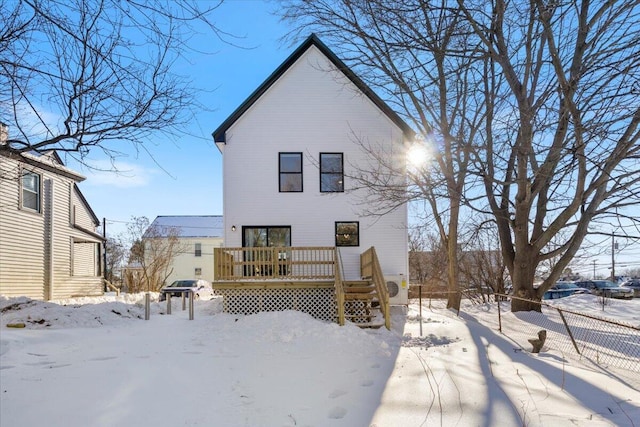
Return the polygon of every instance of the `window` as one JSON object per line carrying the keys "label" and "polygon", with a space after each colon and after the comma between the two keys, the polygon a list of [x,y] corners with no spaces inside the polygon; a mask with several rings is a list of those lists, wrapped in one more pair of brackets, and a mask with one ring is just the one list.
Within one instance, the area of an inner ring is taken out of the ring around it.
{"label": "window", "polygon": [[320,192],[344,192],[343,153],[320,153]]}
{"label": "window", "polygon": [[335,246],[359,246],[359,222],[335,222]]}
{"label": "window", "polygon": [[243,228],[243,247],[287,247],[291,246],[291,226],[247,226]]}
{"label": "window", "polygon": [[41,179],[40,175],[29,171],[23,171],[21,183],[22,187],[22,207],[24,208],[33,210],[37,212],[41,212]]}
{"label": "window", "polygon": [[199,276],[202,275],[202,269],[200,268],[195,268],[195,276]]}
{"label": "window", "polygon": [[202,255],[202,250],[201,243],[195,243],[195,257],[201,257]]}
{"label": "window", "polygon": [[302,153],[279,153],[279,192],[303,192],[302,166]]}

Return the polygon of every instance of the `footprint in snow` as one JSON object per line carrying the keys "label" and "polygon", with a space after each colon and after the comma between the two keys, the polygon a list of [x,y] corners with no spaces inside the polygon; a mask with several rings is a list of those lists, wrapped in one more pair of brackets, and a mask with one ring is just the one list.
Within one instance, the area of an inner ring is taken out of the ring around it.
{"label": "footprint in snow", "polygon": [[332,399],[334,399],[344,395],[347,394],[347,391],[340,389],[338,389],[331,392],[328,397]]}
{"label": "footprint in snow", "polygon": [[347,413],[346,409],[342,407],[335,407],[330,410],[328,417],[332,419],[341,419],[345,417]]}
{"label": "footprint in snow", "polygon": [[89,359],[89,361],[104,361],[108,360],[117,359],[117,357],[115,356],[108,356],[106,357],[102,357]]}

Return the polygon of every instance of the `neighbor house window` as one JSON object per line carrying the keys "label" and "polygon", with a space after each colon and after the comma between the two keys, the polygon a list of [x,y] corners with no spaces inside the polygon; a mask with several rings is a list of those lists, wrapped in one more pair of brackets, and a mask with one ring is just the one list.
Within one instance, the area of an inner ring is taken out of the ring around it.
{"label": "neighbor house window", "polygon": [[335,246],[359,246],[359,222],[335,222]]}
{"label": "neighbor house window", "polygon": [[279,192],[303,192],[302,166],[302,153],[279,153]]}
{"label": "neighbor house window", "polygon": [[202,250],[201,243],[195,243],[195,256],[197,257],[201,257],[202,253]]}
{"label": "neighbor house window", "polygon": [[22,207],[24,208],[33,210],[37,212],[41,212],[41,179],[40,175],[29,171],[23,171],[21,183],[22,189]]}
{"label": "neighbor house window", "polygon": [[199,276],[202,275],[202,269],[200,268],[195,268],[195,276]]}
{"label": "neighbor house window", "polygon": [[320,153],[320,192],[344,192],[343,153]]}

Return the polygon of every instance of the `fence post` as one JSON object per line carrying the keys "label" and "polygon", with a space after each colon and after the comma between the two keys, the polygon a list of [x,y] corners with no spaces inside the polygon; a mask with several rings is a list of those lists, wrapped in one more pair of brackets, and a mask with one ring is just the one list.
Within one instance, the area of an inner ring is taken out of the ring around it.
{"label": "fence post", "polygon": [[183,291],[181,292],[182,306],[182,311],[186,310],[186,306],[185,291]]}
{"label": "fence post", "polygon": [[499,332],[502,333],[501,322],[501,302],[499,299],[497,303],[498,310],[498,314],[499,328]]}
{"label": "fence post", "polygon": [[574,346],[574,347],[579,355],[581,354],[579,349],[566,320],[560,308],[555,307],[558,312],[564,324],[570,338]]}
{"label": "fence post", "polygon": [[148,291],[145,295],[145,320],[149,320],[150,318],[150,294]]}
{"label": "fence post", "polygon": [[420,284],[419,287],[419,313],[420,331],[420,335],[421,337],[423,332],[422,329],[422,284]]}
{"label": "fence post", "polygon": [[193,320],[194,318],[194,291],[190,291],[189,294],[189,320]]}
{"label": "fence post", "polygon": [[166,292],[167,308],[166,310],[168,315],[169,315],[173,314],[171,312],[172,305],[171,304],[171,294],[169,291],[167,294]]}

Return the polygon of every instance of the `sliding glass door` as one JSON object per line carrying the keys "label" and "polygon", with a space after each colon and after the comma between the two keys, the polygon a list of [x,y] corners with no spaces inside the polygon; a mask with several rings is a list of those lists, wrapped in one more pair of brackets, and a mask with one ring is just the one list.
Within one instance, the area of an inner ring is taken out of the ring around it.
{"label": "sliding glass door", "polygon": [[[243,229],[242,243],[243,247],[248,248],[287,247],[291,246],[291,226],[244,226]],[[288,256],[287,251],[278,251],[278,255],[274,255],[272,251],[252,250],[246,250],[244,253],[244,261],[251,263],[245,267],[245,275],[252,276],[272,276],[275,274],[286,275],[288,271],[286,267]],[[274,271],[274,264],[279,267]],[[277,256],[277,261],[273,258]]]}

